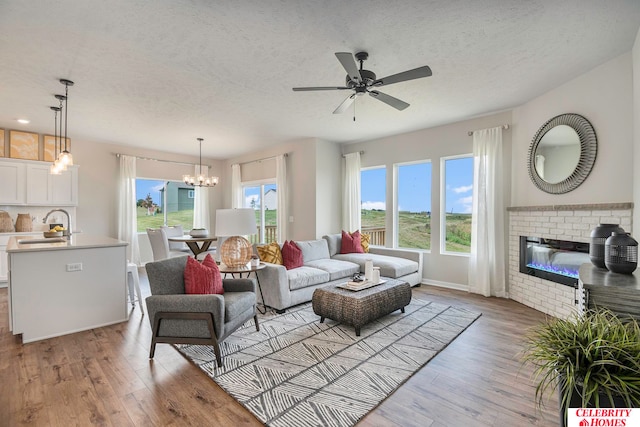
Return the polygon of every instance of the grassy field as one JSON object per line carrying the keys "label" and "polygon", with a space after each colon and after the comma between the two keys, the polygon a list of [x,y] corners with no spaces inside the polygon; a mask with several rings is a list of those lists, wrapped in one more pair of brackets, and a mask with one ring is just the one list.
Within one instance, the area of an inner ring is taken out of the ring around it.
{"label": "grassy field", "polygon": [[[164,225],[164,217],[162,213],[159,213],[155,215],[147,215],[147,208],[137,207],[137,214],[138,232],[144,232],[148,228],[157,228]],[[167,225],[171,226],[178,225],[182,225],[184,230],[190,230],[193,225],[193,210],[180,210],[182,211],[168,212]],[[265,222],[267,226],[271,225],[276,226],[277,210],[267,210],[265,213]],[[260,211],[256,211],[256,224],[260,226]],[[213,217],[211,221],[215,222],[215,217]]]}
{"label": "grassy field", "polygon": [[[399,212],[399,247],[431,250],[431,217],[425,213],[403,212]],[[471,231],[471,214],[446,214],[447,234],[446,251],[469,253],[470,249]],[[138,207],[138,231],[144,232],[148,228],[157,228],[163,225],[164,221],[163,214],[146,215],[146,209]],[[368,210],[362,210],[362,228],[385,228],[385,211]],[[182,225],[184,230],[191,229],[193,222],[193,210],[183,210],[168,213],[167,225]],[[266,210],[265,215],[265,226],[276,226],[277,210]],[[260,211],[256,211],[256,224],[260,226]]]}
{"label": "grassy field", "polygon": [[[401,211],[399,214],[399,247],[423,249],[431,249],[431,217],[425,213],[419,213],[405,212]],[[470,251],[471,229],[471,214],[446,214],[446,221],[447,228],[446,249],[447,251],[468,253]],[[362,228],[384,228],[385,224],[385,211],[370,210],[362,210]]]}

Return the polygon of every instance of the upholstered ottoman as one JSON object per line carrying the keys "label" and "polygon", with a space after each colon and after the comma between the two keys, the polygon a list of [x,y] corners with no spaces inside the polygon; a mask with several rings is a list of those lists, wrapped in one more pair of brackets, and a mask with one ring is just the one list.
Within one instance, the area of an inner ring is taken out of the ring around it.
{"label": "upholstered ottoman", "polygon": [[356,336],[360,336],[361,327],[396,310],[401,310],[404,314],[404,307],[411,302],[411,288],[408,283],[393,279],[386,279],[385,283],[366,289],[358,291],[353,291],[332,286],[315,290],[312,297],[312,306],[315,314],[321,316],[320,322],[323,324],[325,317],[355,327]]}

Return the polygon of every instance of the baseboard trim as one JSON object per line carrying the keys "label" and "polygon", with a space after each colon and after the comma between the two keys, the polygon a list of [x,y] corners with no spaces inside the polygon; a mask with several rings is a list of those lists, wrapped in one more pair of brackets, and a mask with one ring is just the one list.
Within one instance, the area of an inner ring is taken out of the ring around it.
{"label": "baseboard trim", "polygon": [[469,291],[468,285],[459,284],[450,282],[447,282],[430,279],[423,279],[421,284],[429,286],[434,286],[451,289],[463,291]]}

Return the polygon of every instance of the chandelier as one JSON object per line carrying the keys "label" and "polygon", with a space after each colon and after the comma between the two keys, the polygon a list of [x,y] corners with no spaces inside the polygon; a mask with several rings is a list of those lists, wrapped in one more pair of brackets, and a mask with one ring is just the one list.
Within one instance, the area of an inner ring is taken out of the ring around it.
{"label": "chandelier", "polygon": [[205,174],[202,173],[202,144],[203,138],[196,138],[199,142],[200,148],[199,162],[198,169],[198,173],[196,176],[188,175],[183,175],[183,180],[185,184],[196,187],[213,187],[217,185],[219,181],[219,178],[215,176],[213,177],[209,177]]}
{"label": "chandelier", "polygon": [[[67,126],[68,110],[68,87],[74,85],[74,82],[67,79],[60,79],[60,83],[65,85],[65,95],[54,95],[59,101],[59,107],[50,107],[55,113],[54,152],[55,156],[55,160],[50,169],[50,173],[55,175],[59,174],[63,171],[67,170],[67,167],[73,165],[73,156],[68,150]],[[58,134],[58,114],[60,111],[59,132]],[[63,117],[64,119],[64,137],[63,134]]]}

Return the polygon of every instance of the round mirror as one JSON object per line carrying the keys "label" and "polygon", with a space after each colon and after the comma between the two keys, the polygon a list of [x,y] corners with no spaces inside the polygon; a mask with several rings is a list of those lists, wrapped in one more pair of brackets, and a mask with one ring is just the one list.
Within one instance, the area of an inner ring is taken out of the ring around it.
{"label": "round mirror", "polygon": [[548,121],[539,129],[534,138],[529,151],[529,173],[532,180],[537,187],[546,192],[554,194],[565,193],[574,189],[584,181],[590,172],[594,164],[597,151],[597,142],[595,132],[588,120],[578,114],[564,114],[555,117]]}

